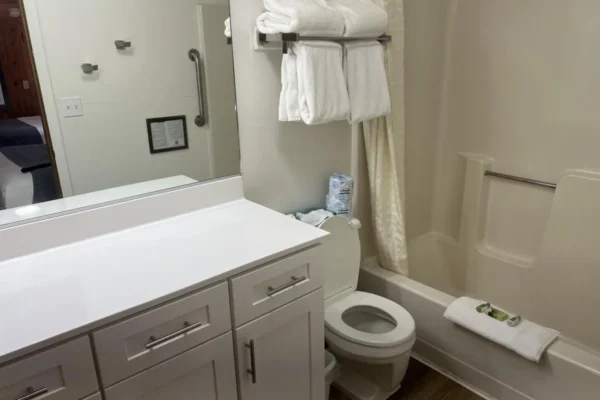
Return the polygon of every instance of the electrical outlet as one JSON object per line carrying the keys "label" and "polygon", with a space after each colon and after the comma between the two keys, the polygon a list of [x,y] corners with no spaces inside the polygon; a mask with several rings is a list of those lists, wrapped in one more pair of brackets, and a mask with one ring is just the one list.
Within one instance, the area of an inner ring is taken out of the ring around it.
{"label": "electrical outlet", "polygon": [[68,97],[60,99],[60,104],[61,114],[63,118],[83,116],[83,111],[82,102],[80,97]]}

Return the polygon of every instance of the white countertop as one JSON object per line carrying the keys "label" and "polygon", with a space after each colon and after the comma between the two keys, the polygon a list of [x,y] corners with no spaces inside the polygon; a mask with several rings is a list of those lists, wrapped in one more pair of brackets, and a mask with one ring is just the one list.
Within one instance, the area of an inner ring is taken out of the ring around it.
{"label": "white countertop", "polygon": [[238,200],[214,207],[56,248],[0,263],[0,363],[93,329],[149,307],[224,279],[283,255],[320,242],[327,233],[246,200]]}

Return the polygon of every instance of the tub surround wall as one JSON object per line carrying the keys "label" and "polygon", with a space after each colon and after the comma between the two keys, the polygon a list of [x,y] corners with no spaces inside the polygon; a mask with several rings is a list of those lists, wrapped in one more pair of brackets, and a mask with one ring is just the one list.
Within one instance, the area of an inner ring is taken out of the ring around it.
{"label": "tub surround wall", "polygon": [[[406,228],[408,241],[431,231],[432,215],[435,165],[436,143],[441,102],[440,95],[442,88],[442,74],[444,66],[444,48],[448,7],[450,2],[435,0],[404,0],[405,44],[404,54],[394,56],[404,58],[405,72],[405,89],[406,124],[404,169],[406,190]],[[402,88],[392,87],[392,97],[400,95],[397,91]],[[399,168],[403,165],[399,163]]]}
{"label": "tub surround wall", "polygon": [[[595,16],[600,12],[600,4],[590,0],[567,2],[556,0],[485,2],[470,0],[455,0],[448,2],[422,2],[407,0],[406,5],[407,19],[414,25],[407,24],[407,64],[441,59],[439,68],[407,68],[407,82],[413,82],[420,96],[407,95],[407,107],[417,111],[409,114],[407,145],[414,144],[407,157],[407,193],[410,277],[453,295],[467,294],[490,301],[513,312],[562,331],[564,335],[598,351],[600,322],[582,312],[598,303],[600,250],[593,243],[599,221],[600,160],[596,150],[600,144],[597,104],[600,100],[599,57],[594,40],[600,33]],[[557,183],[557,191],[483,176],[485,169]],[[440,25],[431,21],[445,21],[440,39]],[[427,46],[419,46],[423,38],[430,38]]]}

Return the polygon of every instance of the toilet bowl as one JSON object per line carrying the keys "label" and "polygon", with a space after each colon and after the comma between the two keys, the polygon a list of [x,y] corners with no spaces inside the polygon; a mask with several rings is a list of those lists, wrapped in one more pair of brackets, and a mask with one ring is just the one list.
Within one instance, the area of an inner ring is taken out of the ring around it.
{"label": "toilet bowl", "polygon": [[323,221],[319,228],[330,232],[323,245],[325,304],[325,338],[330,350],[342,365],[342,374],[334,383],[349,397],[359,400],[385,400],[399,388],[406,371],[410,357],[411,350],[416,340],[414,319],[405,309],[396,303],[380,296],[356,290],[360,266],[360,241],[358,236],[359,222],[339,215]]}

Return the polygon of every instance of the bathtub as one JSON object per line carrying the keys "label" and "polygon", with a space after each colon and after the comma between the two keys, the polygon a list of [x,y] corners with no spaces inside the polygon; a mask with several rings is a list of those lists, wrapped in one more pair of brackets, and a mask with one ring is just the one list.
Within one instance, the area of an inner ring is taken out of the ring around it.
{"label": "bathtub", "polygon": [[[453,301],[454,297],[410,279],[380,268],[372,259],[362,265],[358,290],[374,293],[392,300],[403,306],[415,319],[418,339],[413,350],[413,357],[428,365],[487,399],[508,400],[593,400],[600,399],[600,355],[562,338],[553,343],[539,364],[528,361],[512,352],[450,322],[443,318],[444,309]],[[592,312],[590,318],[597,318],[596,313]]]}

